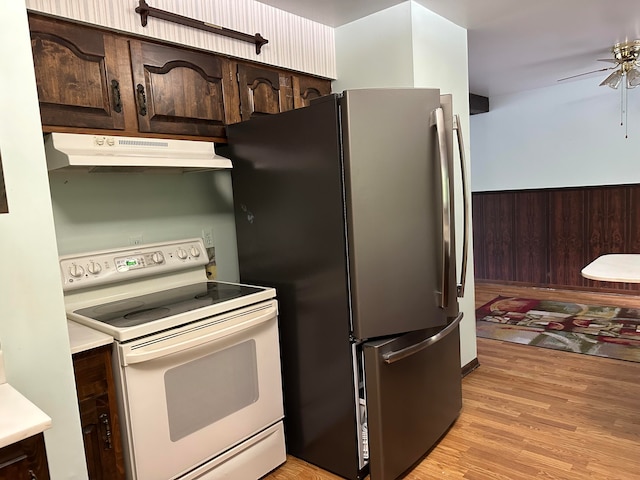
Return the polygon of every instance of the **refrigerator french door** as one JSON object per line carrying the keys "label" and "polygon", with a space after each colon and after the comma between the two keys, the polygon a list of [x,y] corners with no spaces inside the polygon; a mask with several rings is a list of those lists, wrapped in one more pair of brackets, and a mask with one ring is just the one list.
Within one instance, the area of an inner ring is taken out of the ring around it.
{"label": "refrigerator french door", "polygon": [[394,479],[422,457],[455,420],[461,408],[461,383],[456,278],[452,167],[452,112],[450,95],[442,98],[438,89],[362,89],[321,98],[308,107],[271,116],[259,117],[227,127],[228,145],[223,154],[231,158],[240,276],[243,282],[276,287],[279,303],[287,452],[351,480],[362,478],[370,471],[372,480]]}

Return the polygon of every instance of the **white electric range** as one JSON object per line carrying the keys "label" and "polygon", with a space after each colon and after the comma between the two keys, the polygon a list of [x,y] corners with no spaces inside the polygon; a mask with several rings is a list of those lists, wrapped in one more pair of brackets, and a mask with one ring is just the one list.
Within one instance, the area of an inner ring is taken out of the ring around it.
{"label": "white electric range", "polygon": [[274,288],[208,281],[204,267],[209,261],[202,240],[197,238],[62,256],[60,260],[66,311],[69,319],[114,337],[114,370],[124,438],[127,477],[133,480],[199,480],[223,478],[259,478],[285,461],[282,396],[276,301]]}

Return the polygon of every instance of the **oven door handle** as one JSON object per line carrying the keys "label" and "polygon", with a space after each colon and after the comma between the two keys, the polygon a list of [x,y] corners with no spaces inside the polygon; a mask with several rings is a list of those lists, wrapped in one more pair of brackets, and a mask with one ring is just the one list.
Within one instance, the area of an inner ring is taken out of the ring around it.
{"label": "oven door handle", "polygon": [[[211,332],[202,334],[202,327],[195,327],[190,331],[184,332],[172,339],[165,339],[138,347],[125,345],[120,346],[122,353],[122,366],[146,362],[205,344],[255,327],[277,317],[277,305],[271,305],[227,318],[224,323],[218,323],[216,328]],[[255,316],[258,311],[263,312],[259,315]],[[187,338],[181,341],[180,336]],[[160,341],[163,346],[157,346]],[[241,317],[247,317],[244,321]],[[228,326],[223,325],[228,322]]]}

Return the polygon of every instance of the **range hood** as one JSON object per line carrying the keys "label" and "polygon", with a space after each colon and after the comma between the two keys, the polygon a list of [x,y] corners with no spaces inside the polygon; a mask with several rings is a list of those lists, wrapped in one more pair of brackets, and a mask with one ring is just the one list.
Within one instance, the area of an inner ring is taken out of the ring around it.
{"label": "range hood", "polygon": [[202,141],[163,139],[159,138],[145,138],[104,135],[59,133],[52,133],[46,136],[45,147],[48,170],[71,169],[92,172],[112,173],[117,172],[131,173],[138,172],[182,172],[227,169],[233,167],[230,160],[216,154],[214,143]]}

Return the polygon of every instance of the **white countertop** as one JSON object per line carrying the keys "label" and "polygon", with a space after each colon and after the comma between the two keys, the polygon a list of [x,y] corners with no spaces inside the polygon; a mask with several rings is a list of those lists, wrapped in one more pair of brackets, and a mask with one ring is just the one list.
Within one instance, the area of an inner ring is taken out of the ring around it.
{"label": "white countertop", "polygon": [[114,339],[109,335],[72,321],[68,320],[69,339],[71,348],[71,353],[74,354],[94,348],[113,343]]}
{"label": "white countertop", "polygon": [[0,352],[0,448],[1,448],[39,433],[51,427],[51,418],[37,407],[5,381],[5,377],[1,350]]}
{"label": "white countertop", "polygon": [[582,269],[582,276],[589,279],[601,281],[633,283],[640,283],[640,254],[609,254],[601,256]]}
{"label": "white countertop", "polygon": [[0,384],[0,448],[1,448],[39,433],[51,427],[51,418],[48,416],[21,394],[7,383]]}
{"label": "white countertop", "polygon": [[[42,432],[52,426],[51,418],[14,388],[6,382],[2,353],[0,349],[0,448]],[[68,320],[69,337],[72,354],[113,343],[113,337]]]}

